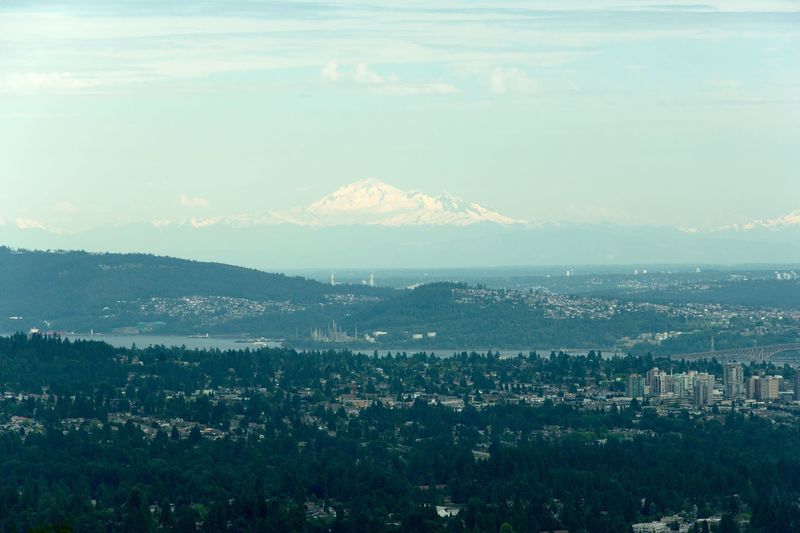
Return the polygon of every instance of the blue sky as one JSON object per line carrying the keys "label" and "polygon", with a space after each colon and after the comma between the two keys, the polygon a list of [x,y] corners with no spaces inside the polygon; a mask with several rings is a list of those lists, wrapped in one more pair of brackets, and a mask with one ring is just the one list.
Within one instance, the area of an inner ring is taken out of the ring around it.
{"label": "blue sky", "polygon": [[346,183],[373,176],[399,187],[437,194],[446,190],[519,219],[651,224],[706,228],[782,216],[800,207],[800,1],[783,0],[718,0],[702,3],[651,3],[635,1],[299,2],[31,2],[3,0],[0,11],[0,222],[76,231],[102,225],[178,217],[224,215],[304,205]]}

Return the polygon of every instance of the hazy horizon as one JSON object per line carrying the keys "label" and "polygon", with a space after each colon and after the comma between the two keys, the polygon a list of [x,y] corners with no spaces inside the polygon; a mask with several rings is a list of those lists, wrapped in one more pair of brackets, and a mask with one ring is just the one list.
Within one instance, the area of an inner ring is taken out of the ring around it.
{"label": "hazy horizon", "polygon": [[0,6],[0,140],[4,146],[0,222],[22,228],[46,228],[67,233],[127,223],[147,223],[167,219],[204,219],[303,207],[346,184],[373,176],[403,190],[417,190],[435,196],[447,191],[516,220],[665,226],[705,230],[755,221],[798,220],[800,146],[800,5],[782,0],[653,5],[642,1],[550,3],[536,1],[469,4],[303,2],[280,6],[251,3],[188,5],[169,2],[156,4],[83,2],[63,5],[16,2]]}
{"label": "hazy horizon", "polygon": [[800,21],[800,0],[520,0],[66,1],[0,0],[0,473],[0,531],[517,533],[542,531],[736,533],[800,532]]}

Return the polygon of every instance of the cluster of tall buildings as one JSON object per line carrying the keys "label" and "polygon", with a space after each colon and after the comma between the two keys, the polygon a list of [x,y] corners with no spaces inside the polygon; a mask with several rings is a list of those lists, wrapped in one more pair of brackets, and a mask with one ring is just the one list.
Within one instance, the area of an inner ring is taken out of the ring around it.
{"label": "cluster of tall buildings", "polygon": [[[668,397],[689,400],[697,407],[707,406],[715,401],[715,390],[716,380],[714,375],[704,372],[691,371],[675,374],[653,367],[646,375],[629,374],[626,384],[626,396],[633,398],[654,397]],[[783,377],[776,375],[766,375],[762,372],[751,375],[746,381],[744,369],[741,363],[727,363],[724,368],[721,392],[722,399],[734,401],[748,400],[771,401],[779,399],[781,395]],[[796,369],[793,378],[793,399],[800,402],[800,369]]]}
{"label": "cluster of tall buildings", "polygon": [[775,400],[779,398],[780,388],[782,376],[772,376],[754,375],[749,378],[747,382],[747,398],[759,400]]}
{"label": "cluster of tall buildings", "polygon": [[799,277],[797,272],[793,271],[783,272],[779,272],[777,271],[774,273],[777,280],[798,280]]}
{"label": "cluster of tall buildings", "polygon": [[626,391],[626,395],[632,398],[642,398],[646,396],[664,397],[669,396],[682,399],[691,399],[696,406],[704,406],[710,404],[713,400],[715,379],[713,375],[708,373],[692,371],[676,374],[666,372],[657,368],[653,368],[644,376],[637,374],[632,374],[628,376]]}
{"label": "cluster of tall buildings", "polygon": [[[745,383],[743,377],[743,370],[740,363],[728,363],[725,368],[725,384],[726,398],[735,400],[744,398],[754,400],[770,401],[779,399],[782,387],[783,377],[778,375],[766,375],[762,372],[750,376]],[[800,400],[800,369],[796,369],[794,377],[793,400]]]}

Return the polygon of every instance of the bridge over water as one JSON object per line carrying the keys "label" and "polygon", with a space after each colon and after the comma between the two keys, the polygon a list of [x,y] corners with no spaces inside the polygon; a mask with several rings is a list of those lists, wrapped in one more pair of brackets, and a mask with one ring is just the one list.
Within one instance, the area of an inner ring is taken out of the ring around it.
{"label": "bridge over water", "polygon": [[793,351],[800,351],[800,343],[788,343],[784,344],[779,344],[759,346],[703,352],[699,352],[679,354],[673,354],[669,358],[678,360],[683,359],[691,361],[716,358],[720,362],[736,361],[741,362],[764,362],[779,353]]}

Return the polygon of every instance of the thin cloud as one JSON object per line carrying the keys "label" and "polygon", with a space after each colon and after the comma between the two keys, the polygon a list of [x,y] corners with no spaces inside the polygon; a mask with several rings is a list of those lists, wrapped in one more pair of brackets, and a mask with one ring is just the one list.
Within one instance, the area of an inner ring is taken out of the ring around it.
{"label": "thin cloud", "polygon": [[497,67],[491,73],[488,80],[489,88],[494,94],[521,93],[532,93],[537,89],[537,85],[536,81],[529,78],[525,72],[515,67],[507,68]]}
{"label": "thin cloud", "polygon": [[209,200],[205,198],[183,194],[179,198],[180,204],[184,207],[201,208],[205,208],[209,206]]}
{"label": "thin cloud", "polygon": [[392,81],[397,81],[396,75],[389,78],[387,78],[370,69],[368,65],[364,63],[357,63],[353,76],[353,80],[359,83],[372,84],[383,84]]}
{"label": "thin cloud", "polygon": [[25,230],[40,230],[52,233],[59,234],[65,233],[61,229],[50,227],[40,220],[26,217],[14,218],[12,222],[18,229]]}
{"label": "thin cloud", "polygon": [[[432,65],[445,70],[456,65],[517,65],[521,68],[540,65],[556,67],[593,53],[597,47],[610,43],[667,39],[698,40],[744,35],[744,31],[713,17],[719,12],[800,12],[800,3],[780,0],[710,0],[701,6],[682,4],[659,6],[637,0],[578,0],[564,4],[534,0],[524,3],[503,1],[470,3],[444,2],[434,11],[422,3],[399,5],[386,2],[368,8],[356,3],[324,2],[299,10],[287,9],[280,18],[257,11],[245,13],[235,7],[209,8],[188,15],[142,15],[119,6],[116,17],[106,7],[89,2],[83,9],[66,12],[0,11],[0,46],[10,51],[26,50],[25,56],[7,53],[0,68],[0,92],[83,92],[122,89],[134,84],[161,84],[179,81],[191,83],[225,73],[239,74],[278,70],[322,69],[322,78],[336,83],[347,78],[337,60],[325,60],[331,49],[339,51],[341,57],[359,58],[367,69],[355,76],[368,80],[387,76],[365,66],[371,64],[407,66]],[[755,21],[746,31],[747,38],[796,38],[799,33],[789,17],[785,23]],[[678,25],[673,17],[656,17],[647,29],[631,22],[637,11],[672,11],[687,14]],[[586,15],[610,17],[607,32],[581,22]],[[553,11],[566,21],[574,16],[576,24],[553,24]],[[315,7],[326,16],[307,16]],[[29,65],[41,66],[38,72],[26,72]]]}
{"label": "thin cloud", "polygon": [[67,201],[60,201],[54,206],[54,210],[59,213],[67,215],[73,215],[79,212],[79,208],[71,202]]}
{"label": "thin cloud", "polygon": [[360,62],[347,69],[341,69],[337,60],[329,60],[321,70],[323,77],[331,82],[348,81],[355,84],[368,86],[371,93],[401,96],[432,95],[442,95],[458,93],[458,89],[450,83],[440,81],[430,82],[411,82],[402,80],[395,74],[382,74],[373,69],[366,62]]}
{"label": "thin cloud", "polygon": [[321,70],[321,74],[323,78],[329,81],[333,82],[337,82],[340,78],[340,74],[338,68],[338,60],[332,59],[325,64]]}
{"label": "thin cloud", "polygon": [[62,92],[73,92],[93,86],[95,83],[89,80],[79,78],[68,72],[50,72],[46,73],[36,72],[14,72],[0,77],[0,91],[7,92],[32,93],[43,91]]}
{"label": "thin cloud", "polygon": [[445,95],[458,93],[459,91],[456,87],[448,83],[440,82],[418,84],[410,83],[392,83],[384,85],[374,89],[374,92],[390,95],[406,96],[423,95]]}

